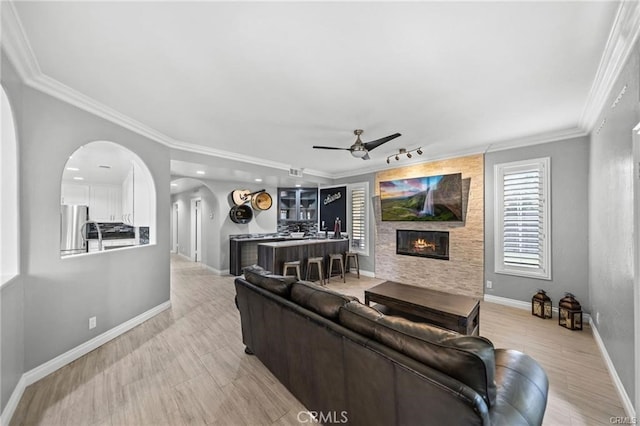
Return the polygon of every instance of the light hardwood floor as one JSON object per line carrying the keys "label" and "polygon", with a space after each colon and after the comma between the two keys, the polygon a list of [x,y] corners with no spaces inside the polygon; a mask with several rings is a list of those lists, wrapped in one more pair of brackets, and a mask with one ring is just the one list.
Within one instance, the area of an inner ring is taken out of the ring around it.
{"label": "light hardwood floor", "polygon": [[[241,339],[239,316],[234,304],[233,277],[220,277],[180,257],[172,257],[172,275],[171,308],[27,388],[12,419],[11,425],[181,425],[185,424],[234,425],[298,425],[297,414],[305,409],[255,357],[244,354]],[[610,417],[626,415],[588,326],[582,332],[563,329],[557,325],[557,319],[543,320],[533,317],[526,311],[483,302],[481,306],[481,334],[494,342],[495,346],[517,349],[530,354],[542,364],[550,379],[549,398],[544,425],[608,425]],[[346,285],[334,277],[328,286],[363,298],[363,290],[377,284],[380,280],[348,274]]]}

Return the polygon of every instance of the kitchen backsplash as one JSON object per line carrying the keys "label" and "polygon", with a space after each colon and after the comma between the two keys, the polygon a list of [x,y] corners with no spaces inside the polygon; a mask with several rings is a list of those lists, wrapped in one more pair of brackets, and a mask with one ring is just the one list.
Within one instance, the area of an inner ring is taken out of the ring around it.
{"label": "kitchen backsplash", "polygon": [[318,226],[316,222],[304,221],[279,221],[278,226],[277,233],[287,233],[300,231],[309,234],[316,234],[318,231]]}
{"label": "kitchen backsplash", "polygon": [[142,245],[149,244],[149,227],[139,227],[139,244]]}

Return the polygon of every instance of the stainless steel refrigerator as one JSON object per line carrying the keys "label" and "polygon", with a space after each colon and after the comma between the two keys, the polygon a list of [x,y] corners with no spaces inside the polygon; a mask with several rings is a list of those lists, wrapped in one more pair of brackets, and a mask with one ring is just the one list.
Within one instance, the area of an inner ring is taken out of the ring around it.
{"label": "stainless steel refrigerator", "polygon": [[86,253],[89,249],[85,238],[82,234],[83,226],[88,220],[88,206],[84,205],[61,205],[61,242],[60,246],[61,256],[66,256],[75,254]]}

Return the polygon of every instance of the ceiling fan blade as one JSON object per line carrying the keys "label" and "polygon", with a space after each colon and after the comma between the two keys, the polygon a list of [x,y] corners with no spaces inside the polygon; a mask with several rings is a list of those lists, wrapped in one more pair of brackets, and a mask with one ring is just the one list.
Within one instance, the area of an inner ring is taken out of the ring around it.
{"label": "ceiling fan blade", "polygon": [[395,133],[395,134],[385,137],[372,141],[364,143],[364,147],[369,151],[370,151],[385,143],[394,139],[402,135],[399,133]]}
{"label": "ceiling fan blade", "polygon": [[350,151],[350,148],[341,148],[337,147],[319,146],[313,146],[313,148],[318,149],[322,149],[339,150],[345,150]]}
{"label": "ceiling fan blade", "polygon": [[364,160],[369,160],[370,158],[368,152],[366,153],[368,154],[364,154],[366,155],[361,158]]}

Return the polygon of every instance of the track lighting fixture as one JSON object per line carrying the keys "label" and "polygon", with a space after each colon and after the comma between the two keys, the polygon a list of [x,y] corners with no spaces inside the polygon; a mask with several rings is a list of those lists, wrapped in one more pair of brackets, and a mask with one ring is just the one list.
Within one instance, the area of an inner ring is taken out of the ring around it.
{"label": "track lighting fixture", "polygon": [[390,159],[394,157],[396,161],[399,161],[401,155],[406,155],[410,160],[413,156],[412,153],[414,152],[422,156],[423,152],[420,146],[419,148],[409,151],[408,151],[404,148],[400,148],[397,154],[393,154],[387,157],[387,161],[386,159],[387,164],[390,164]]}

